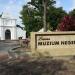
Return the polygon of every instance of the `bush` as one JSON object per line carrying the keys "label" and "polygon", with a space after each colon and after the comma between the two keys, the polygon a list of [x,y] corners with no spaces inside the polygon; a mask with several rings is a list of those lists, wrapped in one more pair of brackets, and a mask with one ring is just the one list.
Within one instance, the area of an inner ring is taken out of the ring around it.
{"label": "bush", "polygon": [[60,24],[58,25],[57,30],[62,31],[75,31],[75,16],[65,16],[62,20]]}

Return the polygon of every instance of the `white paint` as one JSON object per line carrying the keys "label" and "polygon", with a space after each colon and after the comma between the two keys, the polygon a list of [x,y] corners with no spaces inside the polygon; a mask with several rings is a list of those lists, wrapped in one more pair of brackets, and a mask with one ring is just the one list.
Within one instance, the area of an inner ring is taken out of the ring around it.
{"label": "white paint", "polygon": [[18,35],[17,40],[19,37],[23,37],[21,38],[24,39],[26,38],[26,31],[24,31],[20,28],[17,27],[17,37]]}
{"label": "white paint", "polygon": [[11,34],[11,40],[17,40],[19,36],[20,37],[23,37],[24,40],[26,37],[26,31],[25,31],[18,27],[16,27],[16,19],[10,16],[8,15],[10,14],[3,14],[1,18],[0,19],[0,40],[5,40],[5,34],[6,30],[10,30]]}

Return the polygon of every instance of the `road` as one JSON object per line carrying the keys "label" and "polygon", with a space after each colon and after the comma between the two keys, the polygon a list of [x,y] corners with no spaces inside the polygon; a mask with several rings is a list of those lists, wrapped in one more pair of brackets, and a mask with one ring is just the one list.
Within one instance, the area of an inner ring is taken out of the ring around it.
{"label": "road", "polygon": [[6,52],[11,49],[16,47],[19,46],[19,42],[17,41],[0,41],[0,52]]}

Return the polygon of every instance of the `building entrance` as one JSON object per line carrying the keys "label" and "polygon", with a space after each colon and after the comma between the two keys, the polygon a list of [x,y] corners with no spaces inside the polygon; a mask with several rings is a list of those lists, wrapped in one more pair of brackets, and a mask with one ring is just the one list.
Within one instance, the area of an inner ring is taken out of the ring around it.
{"label": "building entrance", "polygon": [[10,40],[11,38],[11,34],[10,30],[6,30],[5,33],[5,40]]}

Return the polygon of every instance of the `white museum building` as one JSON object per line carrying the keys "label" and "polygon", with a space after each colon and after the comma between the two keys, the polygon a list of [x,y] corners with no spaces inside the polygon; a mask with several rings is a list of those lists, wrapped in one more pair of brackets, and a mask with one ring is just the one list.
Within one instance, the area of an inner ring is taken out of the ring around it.
{"label": "white museum building", "polygon": [[1,17],[0,18],[0,40],[9,40],[7,39],[12,40],[18,40],[19,37],[23,37],[21,38],[24,39],[26,38],[26,32],[23,27],[22,28],[19,24],[18,26],[16,22],[18,20],[12,17],[12,16],[7,13],[3,13]]}

